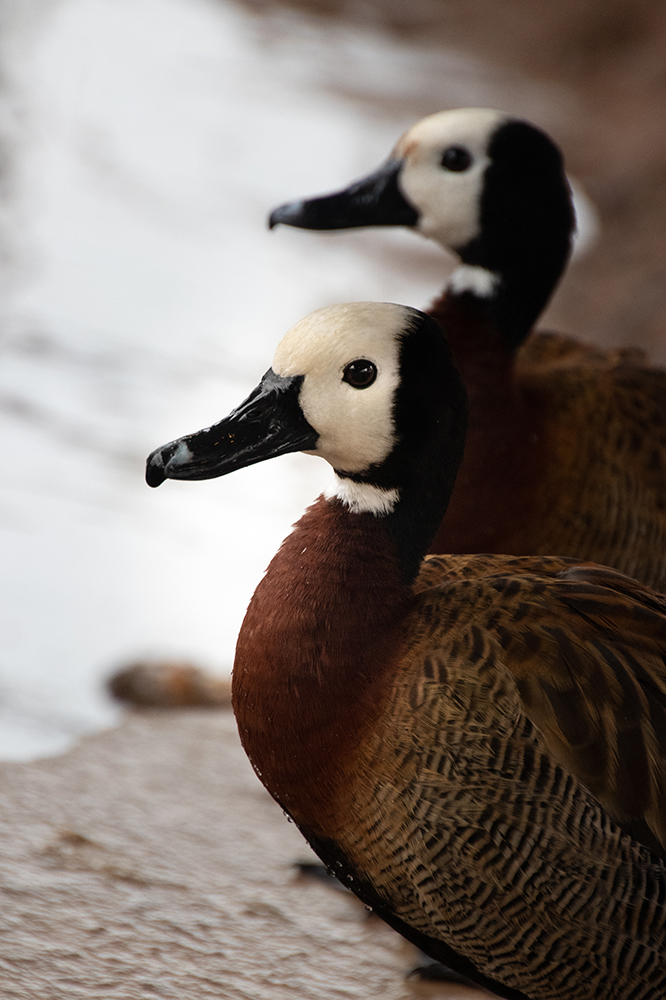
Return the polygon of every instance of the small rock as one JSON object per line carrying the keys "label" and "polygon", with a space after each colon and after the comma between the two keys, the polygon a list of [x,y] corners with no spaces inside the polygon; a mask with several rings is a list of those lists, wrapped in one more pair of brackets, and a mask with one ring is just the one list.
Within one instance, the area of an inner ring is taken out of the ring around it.
{"label": "small rock", "polygon": [[144,708],[162,708],[175,709],[199,707],[229,708],[231,703],[230,678],[217,677],[190,664],[182,662],[144,662],[140,661],[123,668],[111,676],[107,683],[108,690],[114,698],[125,703]]}

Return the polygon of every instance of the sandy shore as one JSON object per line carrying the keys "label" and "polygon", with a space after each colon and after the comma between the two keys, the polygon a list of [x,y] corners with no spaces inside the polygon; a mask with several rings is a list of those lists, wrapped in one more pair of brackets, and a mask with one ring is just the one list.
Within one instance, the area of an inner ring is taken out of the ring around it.
{"label": "sandy shore", "polygon": [[309,859],[309,849],[256,779],[242,751],[231,712],[131,713],[120,728],[89,738],[62,757],[25,764],[2,764],[0,771],[1,824],[0,843],[0,997],[5,998],[170,998],[202,1000],[207,997],[277,1000],[283,998],[381,998],[439,997],[468,1000],[488,995],[460,986],[431,986],[403,979],[414,958],[412,949],[350,896],[299,877],[292,866],[295,859]]}

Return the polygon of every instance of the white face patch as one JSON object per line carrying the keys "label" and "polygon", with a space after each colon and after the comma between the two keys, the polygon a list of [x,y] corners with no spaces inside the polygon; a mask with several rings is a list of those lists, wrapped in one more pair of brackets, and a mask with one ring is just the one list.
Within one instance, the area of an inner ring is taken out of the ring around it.
{"label": "white face patch", "polygon": [[501,279],[499,274],[479,266],[471,265],[460,265],[450,276],[447,283],[447,289],[454,294],[461,294],[465,292],[469,292],[481,298],[491,298],[495,292]]}
{"label": "white face patch", "polygon": [[[399,175],[398,185],[409,202],[421,214],[416,228],[424,235],[451,249],[463,246],[478,235],[480,222],[480,202],[486,169],[490,163],[487,150],[492,135],[507,116],[495,110],[474,108],[442,112],[422,119],[399,140],[393,155],[404,160],[404,165]],[[457,172],[441,167],[442,153],[451,146],[463,146],[472,156],[472,164],[465,170]]]}
{"label": "white face patch", "polygon": [[[273,362],[274,373],[284,376],[304,375],[299,397],[300,405],[309,424],[320,435],[316,449],[312,452],[326,459],[335,469],[350,473],[362,472],[386,459],[396,443],[393,413],[394,398],[399,382],[399,356],[402,336],[418,314],[411,308],[392,304],[371,302],[343,304],[320,309],[306,317],[288,332],[278,347]],[[349,363],[359,359],[367,359],[377,367],[377,378],[367,388],[355,388],[343,380],[344,370]]]}
{"label": "white face patch", "polygon": [[324,491],[326,499],[339,498],[353,513],[371,513],[377,516],[384,516],[391,513],[399,499],[400,495],[398,489],[384,489],[368,483],[357,483],[348,479],[343,479],[336,475],[333,484]]}

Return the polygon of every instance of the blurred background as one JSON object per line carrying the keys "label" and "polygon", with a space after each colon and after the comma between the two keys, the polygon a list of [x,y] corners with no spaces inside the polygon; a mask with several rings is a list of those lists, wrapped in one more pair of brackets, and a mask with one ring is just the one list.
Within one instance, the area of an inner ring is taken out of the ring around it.
{"label": "blurred background", "polygon": [[209,483],[168,483],[155,492],[143,484],[144,457],[157,445],[221,419],[258,382],[285,330],[312,309],[338,300],[385,299],[423,307],[437,293],[453,263],[439,248],[404,230],[317,234],[266,228],[268,210],[284,200],[338,188],[379,165],[404,130],[423,115],[451,107],[483,105],[522,115],[544,127],[562,146],[571,175],[585,196],[581,248],[541,324],[605,345],[641,345],[657,363],[666,363],[666,9],[662,0],[501,0],[246,0],[3,0],[0,10],[0,449],[4,455],[0,488],[0,759],[25,759],[60,752],[83,733],[115,723],[119,712],[104,692],[105,677],[135,658],[184,658],[222,675],[230,670],[236,633],[253,588],[289,526],[328,480],[323,462],[295,455]]}

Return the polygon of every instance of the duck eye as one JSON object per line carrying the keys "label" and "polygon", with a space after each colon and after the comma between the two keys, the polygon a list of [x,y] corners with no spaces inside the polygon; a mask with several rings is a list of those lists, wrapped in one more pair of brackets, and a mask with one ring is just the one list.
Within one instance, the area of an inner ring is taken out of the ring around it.
{"label": "duck eye", "polygon": [[377,376],[377,367],[372,361],[365,359],[358,359],[345,366],[343,373],[343,381],[355,388],[360,389],[366,388],[373,384]]}
{"label": "duck eye", "polygon": [[444,150],[441,159],[441,166],[446,169],[453,172],[462,172],[468,169],[471,165],[473,161],[470,153],[465,147],[453,145]]}

